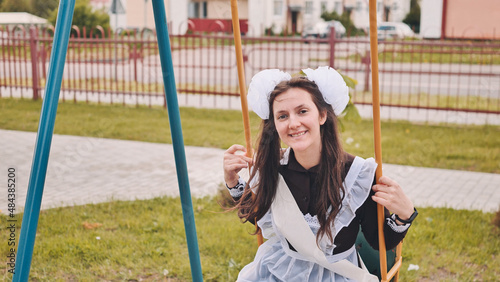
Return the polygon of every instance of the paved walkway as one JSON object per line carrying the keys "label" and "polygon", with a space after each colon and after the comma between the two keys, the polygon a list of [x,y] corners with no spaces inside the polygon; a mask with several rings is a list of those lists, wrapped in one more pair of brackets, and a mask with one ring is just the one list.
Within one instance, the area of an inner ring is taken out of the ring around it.
{"label": "paved walkway", "polygon": [[[54,135],[52,145],[42,204],[42,209],[63,206],[77,205],[115,200],[124,200],[147,199],[160,196],[175,196],[179,195],[172,145],[96,138]],[[494,174],[403,166],[386,164],[383,173],[398,181],[417,206],[451,207],[458,209],[472,209],[490,212],[496,211],[500,206],[500,174]],[[5,213],[7,209],[7,169],[13,166],[16,170],[17,189],[16,194],[16,206],[24,207],[36,137],[36,133],[18,131],[0,130],[0,210]],[[192,147],[187,146],[186,152],[191,191],[193,197],[214,196],[223,182],[222,163],[223,149]]]}

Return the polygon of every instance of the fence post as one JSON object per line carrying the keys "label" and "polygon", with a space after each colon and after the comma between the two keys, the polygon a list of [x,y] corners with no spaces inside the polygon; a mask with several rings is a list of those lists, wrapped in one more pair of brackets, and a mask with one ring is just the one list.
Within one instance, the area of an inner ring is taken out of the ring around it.
{"label": "fence post", "polygon": [[365,57],[362,58],[362,63],[366,64],[365,65],[365,69],[364,86],[364,91],[367,92],[369,91],[370,75],[370,67],[371,61],[370,52],[368,51],[366,51],[366,53]]}
{"label": "fence post", "polygon": [[[135,83],[137,83],[137,60],[139,55],[138,54],[137,47],[135,43],[134,42],[133,47],[132,56],[131,56],[133,59],[134,78]],[[136,38],[137,40],[137,37]]]}
{"label": "fence post", "polygon": [[334,68],[335,49],[335,40],[336,38],[335,29],[333,26],[331,27],[330,28],[329,43],[330,47],[330,51],[329,66],[333,68]]}
{"label": "fence post", "polygon": [[30,50],[31,54],[32,74],[32,80],[33,96],[33,100],[38,100],[38,90],[39,86],[38,67],[38,39],[37,32],[36,28],[32,26],[30,29]]}

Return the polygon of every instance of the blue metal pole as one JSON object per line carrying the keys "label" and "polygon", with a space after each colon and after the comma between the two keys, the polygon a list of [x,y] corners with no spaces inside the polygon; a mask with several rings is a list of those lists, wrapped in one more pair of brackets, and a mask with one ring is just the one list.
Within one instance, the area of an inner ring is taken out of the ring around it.
{"label": "blue metal pole", "polygon": [[163,78],[172,138],[180,195],[189,255],[191,267],[192,281],[203,281],[197,238],[196,229],[190,191],[187,169],[180,115],[178,104],[171,50],[168,31],[164,0],[152,0],[155,21]]}
{"label": "blue metal pole", "polygon": [[28,281],[38,222],[50,150],[62,79],[73,15],[75,4],[75,0],[60,0],[59,7],[55,30],[47,80],[40,118],[34,154],[21,229],[17,254],[16,266],[13,281]]}

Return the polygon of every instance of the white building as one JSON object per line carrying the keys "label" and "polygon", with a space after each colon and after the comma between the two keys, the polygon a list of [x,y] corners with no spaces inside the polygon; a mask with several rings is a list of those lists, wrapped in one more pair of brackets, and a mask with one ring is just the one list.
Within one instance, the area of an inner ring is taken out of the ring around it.
{"label": "white building", "polygon": [[[368,30],[369,24],[368,0],[238,0],[239,19],[248,21],[248,35],[255,36],[265,35],[266,30],[272,29],[275,34],[283,33],[292,34],[300,33],[307,27],[312,26],[319,21],[322,13],[335,11],[340,15],[345,11],[350,12],[351,18],[356,27]],[[173,34],[184,34],[194,20],[206,26],[213,25],[215,21],[219,20],[219,24],[225,24],[227,30],[231,16],[231,7],[230,0],[164,0],[166,9],[167,21],[171,25],[170,29]],[[154,21],[151,0],[121,0],[126,11],[126,15],[118,15],[117,21],[114,14],[110,14],[111,27],[115,27],[116,23],[118,28],[145,28],[154,29]],[[384,20],[400,22],[410,10],[410,0],[378,0],[377,5],[378,21]],[[109,9],[113,0],[91,0],[92,4],[97,7],[100,5]]]}
{"label": "white building", "polygon": [[[250,31],[254,31],[252,35],[259,36],[263,34],[266,28],[273,28],[274,33],[280,33],[286,30],[290,33],[300,32],[307,27],[312,26],[321,20],[321,13],[335,11],[339,16],[345,11],[350,13],[352,21],[356,27],[367,30],[369,27],[369,0],[307,0],[248,0],[249,12],[248,16]],[[378,21],[386,21],[401,22],[410,10],[410,0],[379,0],[377,4]]]}

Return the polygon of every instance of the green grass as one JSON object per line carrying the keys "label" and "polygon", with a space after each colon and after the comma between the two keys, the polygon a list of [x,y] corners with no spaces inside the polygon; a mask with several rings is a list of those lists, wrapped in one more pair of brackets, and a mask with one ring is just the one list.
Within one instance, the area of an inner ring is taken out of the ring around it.
{"label": "green grass", "polygon": [[[33,281],[137,281],[190,281],[190,267],[179,198],[158,198],[150,200],[118,201],[93,205],[50,209],[41,212],[37,233],[30,278]],[[475,211],[429,208],[419,208],[419,216],[404,242],[401,281],[494,281],[500,274],[500,262],[498,258],[500,230],[492,224],[493,214]],[[451,126],[412,124],[405,122],[384,122],[382,126],[384,162],[409,165],[447,168],[500,173],[500,128],[491,126]],[[54,133],[164,143],[171,143],[167,112],[164,108],[131,107],[75,103],[60,103],[58,109]],[[240,269],[252,260],[256,250],[256,239],[250,235],[254,226],[240,223],[235,213],[225,213],[215,198],[193,199],[203,273],[205,281],[234,281]],[[181,108],[181,115],[185,145],[225,148],[234,143],[245,143],[240,111]],[[0,128],[13,130],[36,131],[41,107],[41,101],[11,99],[0,99]],[[367,157],[373,155],[372,121],[353,122],[344,120],[342,134],[346,150],[354,154]],[[4,281],[11,280],[6,263],[9,252],[7,244],[1,244],[0,249],[0,270]],[[251,113],[251,126],[254,136],[259,129],[259,118]],[[10,233],[5,227],[0,230],[0,242],[6,242]],[[22,215],[18,215],[16,225],[18,239]],[[407,271],[409,264],[419,265],[419,271]],[[8,217],[1,215],[0,226],[6,226]]]}
{"label": "green grass", "polygon": [[[485,65],[496,65],[500,64],[500,55],[498,50],[494,50],[490,48],[485,48],[482,50],[474,50],[470,48],[461,48],[457,50],[427,50],[418,46],[413,49],[410,47],[403,51],[401,50],[389,50],[380,52],[379,57],[380,62],[421,63],[452,64],[462,64]],[[474,52],[473,55],[469,53]]]}
{"label": "green grass", "polygon": [[[165,198],[127,202],[120,201],[93,205],[51,209],[41,212],[37,233],[30,276],[31,281],[143,281],[191,281],[191,276],[180,202],[178,198]],[[428,208],[419,208],[420,214],[404,242],[403,249],[403,264],[400,276],[402,281],[494,281],[500,274],[500,262],[498,258],[500,247],[500,230],[491,224],[493,214],[474,211]],[[234,212],[225,213],[214,198],[193,199],[194,210],[204,281],[235,281],[239,270],[253,259],[256,249],[256,238],[248,234],[254,229],[251,224],[241,224]],[[9,253],[7,245],[3,243],[0,249],[0,272],[7,273],[6,257]],[[8,231],[2,227],[0,242],[7,242]],[[409,264],[419,265],[419,271],[407,271]],[[7,226],[6,216],[0,216],[0,225]],[[10,274],[3,274],[4,282],[11,278]],[[18,230],[22,220],[18,215]]]}
{"label": "green grass", "polygon": [[419,265],[420,270],[410,272],[404,271],[402,281],[496,281],[500,274],[500,261],[499,257],[500,245],[500,229],[492,224],[494,214],[477,211],[458,210],[441,208],[420,208],[421,213],[405,239],[403,247],[404,259],[407,264],[403,265],[403,269],[407,269],[408,263]]}
{"label": "green grass", "polygon": [[[427,167],[431,167],[496,173],[500,173],[500,126],[465,126],[412,124],[408,122],[382,122],[382,133],[383,160],[387,163]],[[54,132],[57,134],[98,137],[161,143],[171,143],[171,139],[167,112],[164,108],[128,107],[117,105],[97,105],[78,103],[59,103]],[[181,119],[185,145],[221,148],[225,149],[235,143],[244,144],[244,136],[242,119],[240,111],[181,108]],[[5,129],[36,132],[41,108],[41,101],[11,99],[0,99],[0,128]],[[342,134],[346,151],[364,157],[373,156],[373,126],[371,120],[364,120],[358,123],[343,120],[345,130]],[[254,140],[259,129],[260,119],[251,112],[251,128]]]}
{"label": "green grass", "polygon": [[[484,65],[496,65],[500,64],[500,54],[498,48],[488,47],[483,48],[457,47],[443,47],[437,46],[433,47],[416,45],[414,46],[404,46],[404,47],[388,44],[380,47],[379,56],[379,63],[424,63],[447,64],[461,64]],[[357,62],[361,61],[362,56],[360,54],[357,54],[349,56],[350,60]]]}
{"label": "green grass", "polygon": [[[112,202],[103,204],[51,209],[41,212],[37,232],[36,245],[34,249],[30,281],[134,281],[144,279],[157,281],[165,278],[164,273],[168,272],[167,277],[187,281],[191,275],[181,206],[179,198],[157,198],[148,201]],[[205,281],[234,281],[239,269],[253,257],[256,247],[253,236],[249,235],[254,226],[241,224],[234,213],[224,213],[216,201],[208,199],[195,199],[193,203],[197,227],[200,253]],[[6,273],[6,258],[9,252],[6,244],[2,244],[1,249],[0,270],[2,274]],[[7,242],[8,231],[2,227],[0,242]],[[7,226],[6,216],[1,215],[0,220],[1,226]],[[18,216],[18,230],[22,219]],[[3,278],[12,277],[3,274]]]}
{"label": "green grass", "polygon": [[[381,93],[381,103],[388,105],[399,105],[415,107],[430,107],[446,109],[469,110],[494,111],[500,112],[500,99],[487,97],[475,96],[457,96],[442,94],[437,95],[425,93],[413,94],[385,93]],[[357,91],[352,100],[356,103],[372,103],[372,92],[367,92]]]}

